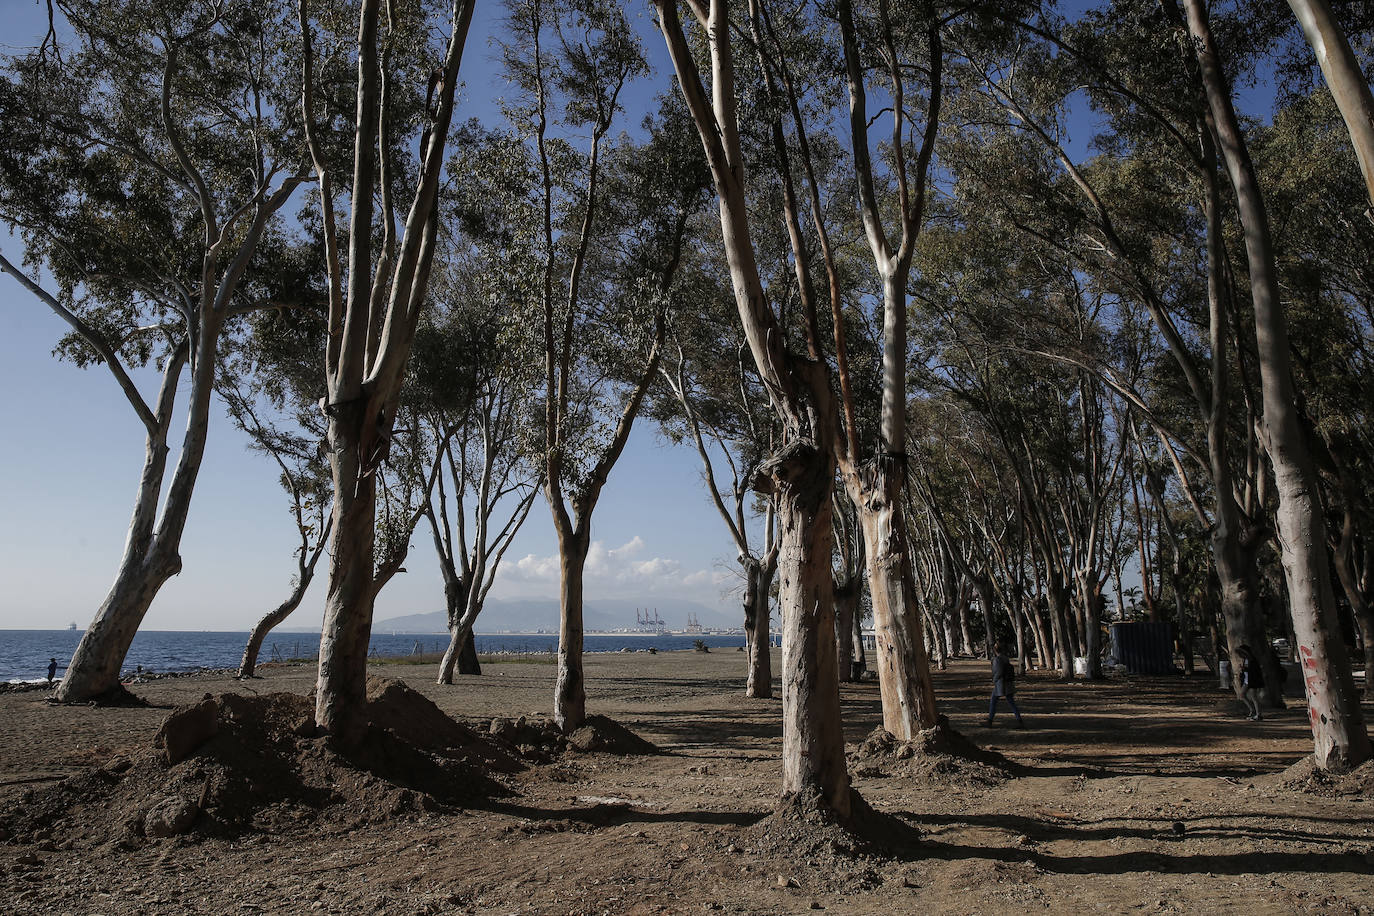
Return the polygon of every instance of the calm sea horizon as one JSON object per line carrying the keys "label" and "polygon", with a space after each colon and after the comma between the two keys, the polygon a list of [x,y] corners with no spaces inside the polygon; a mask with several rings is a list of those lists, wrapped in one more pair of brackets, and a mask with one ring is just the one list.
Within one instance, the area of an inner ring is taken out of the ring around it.
{"label": "calm sea horizon", "polygon": [[[238,668],[248,636],[248,631],[139,631],[124,662],[123,672],[131,674],[141,665],[145,672],[162,673]],[[70,630],[0,630],[0,682],[24,682],[45,681],[50,658],[56,658],[61,678],[84,631]],[[713,648],[732,648],[744,645],[743,634],[699,634],[589,633],[583,638],[586,652],[616,652],[624,649],[669,651],[690,649],[698,639]],[[476,634],[477,651],[482,654],[536,654],[556,651],[557,633],[485,634]],[[444,651],[448,643],[446,634],[372,633],[369,653],[388,657]],[[267,635],[258,662],[318,656],[319,633],[285,631]]]}

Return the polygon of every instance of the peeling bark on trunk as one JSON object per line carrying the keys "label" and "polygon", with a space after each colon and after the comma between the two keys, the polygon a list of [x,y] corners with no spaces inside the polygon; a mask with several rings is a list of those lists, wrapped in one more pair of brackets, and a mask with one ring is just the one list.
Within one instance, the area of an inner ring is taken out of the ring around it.
{"label": "peeling bark on trunk", "polygon": [[316,724],[346,745],[360,738],[365,724],[366,662],[375,597],[373,577],[374,565],[376,495],[373,478],[361,474],[359,456],[374,445],[363,426],[364,402],[360,400],[336,407],[329,423],[329,442],[334,481],[333,536],[330,554],[329,581],[321,639],[316,705]]}
{"label": "peeling bark on trunk", "polygon": [[827,452],[804,440],[795,440],[761,466],[761,473],[771,479],[778,500],[780,601],[783,611],[783,634],[784,795],[818,795],[832,812],[843,819],[850,815],[850,784],[844,752],[836,664],[831,564],[831,483],[834,471],[833,460]]}
{"label": "peeling bark on trunk", "polygon": [[898,460],[890,456],[865,464],[856,479],[848,481],[851,498],[857,508],[865,542],[866,564],[874,618],[875,648],[883,712],[883,727],[901,740],[913,740],[919,731],[936,726],[935,702],[911,567],[905,516],[901,508],[902,471]]}

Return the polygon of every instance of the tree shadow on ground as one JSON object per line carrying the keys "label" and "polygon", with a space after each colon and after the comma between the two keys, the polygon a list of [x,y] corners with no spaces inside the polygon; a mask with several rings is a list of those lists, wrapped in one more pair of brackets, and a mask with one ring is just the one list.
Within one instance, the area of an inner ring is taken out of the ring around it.
{"label": "tree shadow on ground", "polygon": [[707,810],[675,811],[654,810],[627,804],[600,803],[562,808],[547,808],[506,800],[492,800],[480,806],[485,811],[538,822],[554,822],[573,821],[587,826],[600,828],[631,823],[686,823],[713,826],[747,827],[757,823],[772,811],[711,811]]}
{"label": "tree shadow on ground", "polygon": [[[1021,815],[1003,814],[966,815],[898,812],[903,819],[922,827],[961,826],[996,828],[1040,842],[1068,841],[1077,842],[1132,838],[1179,844],[1192,837],[1222,838],[1232,840],[1277,840],[1346,846],[1351,836],[1272,826],[1272,819],[1258,815],[1240,819],[1253,822],[1235,826],[1236,816],[1228,816],[1231,826],[1223,827],[1209,823],[1220,819],[1205,815],[1174,817],[1128,817],[1057,821]],[[1366,822],[1362,819],[1308,819],[1360,827]],[[1175,823],[1183,826],[1181,833],[1174,828]]]}
{"label": "tree shadow on ground", "polygon": [[944,843],[934,840],[923,840],[914,858],[959,861],[990,859],[1008,863],[1028,863],[1050,873],[1088,875],[1146,873],[1185,875],[1230,875],[1294,873],[1363,874],[1374,872],[1359,855],[1352,853],[1280,852],[1236,852],[1223,854],[1179,855],[1145,851],[1126,852],[1109,855],[1062,856],[1021,849],[986,847]]}

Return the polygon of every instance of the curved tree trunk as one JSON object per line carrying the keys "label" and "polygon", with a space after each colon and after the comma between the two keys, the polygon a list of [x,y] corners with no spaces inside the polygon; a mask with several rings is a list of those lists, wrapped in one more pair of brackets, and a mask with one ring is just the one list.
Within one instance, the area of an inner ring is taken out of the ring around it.
{"label": "curved tree trunk", "polygon": [[1185,0],[1189,29],[1192,34],[1203,83],[1224,155],[1223,159],[1236,196],[1246,247],[1260,370],[1266,442],[1279,497],[1276,518],[1283,565],[1307,695],[1316,759],[1320,767],[1339,770],[1355,767],[1371,757],[1371,747],[1344,646],[1339,637],[1317,474],[1296,406],[1286,325],[1282,310],[1267,215],[1211,32],[1202,0]]}
{"label": "curved tree trunk", "polygon": [[256,663],[265,637],[274,628],[286,619],[300,604],[308,588],[312,577],[306,577],[297,582],[291,593],[278,607],[260,619],[251,632],[242,657],[238,677],[242,679],[254,678]]}
{"label": "curved tree trunk", "polygon": [[203,457],[208,428],[210,404],[216,361],[212,358],[218,334],[218,323],[204,320],[199,343],[200,361],[193,367],[187,424],[178,461],[159,520],[158,509],[168,453],[167,434],[171,420],[177,384],[188,355],[188,344],[183,343],[167,361],[156,407],[157,428],[148,432],[137,500],[119,569],[115,581],[81,639],[54,696],[61,702],[80,702],[120,690],[120,671],[136,632],[162,585],[181,571],[180,542]]}
{"label": "curved tree trunk", "polygon": [[[329,539],[332,523],[331,519],[326,521],[318,541],[308,557],[302,555],[299,560],[296,584],[288,598],[273,611],[264,616],[252,630],[242,658],[238,678],[254,678],[256,665],[263,641],[268,633],[286,619],[299,605],[312,582],[317,564]],[[302,529],[302,551],[309,547],[304,525]]]}
{"label": "curved tree trunk", "polygon": [[1374,205],[1374,96],[1346,37],[1335,20],[1327,0],[1287,0],[1300,23],[1348,129],[1353,148],[1366,183],[1367,197]]}

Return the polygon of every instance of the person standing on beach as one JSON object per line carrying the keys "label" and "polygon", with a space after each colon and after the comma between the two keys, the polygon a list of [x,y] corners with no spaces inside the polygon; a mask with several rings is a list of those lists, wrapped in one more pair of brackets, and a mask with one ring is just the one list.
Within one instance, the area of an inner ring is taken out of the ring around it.
{"label": "person standing on beach", "polygon": [[47,678],[48,686],[52,686],[58,666],[56,658],[52,657],[49,664]]}
{"label": "person standing on beach", "polygon": [[1005,653],[1000,641],[994,645],[992,662],[993,686],[988,715],[983,724],[990,727],[993,723],[999,698],[1005,698],[1016,718],[1016,728],[1024,727],[1020,712],[1014,700],[1015,668]]}

